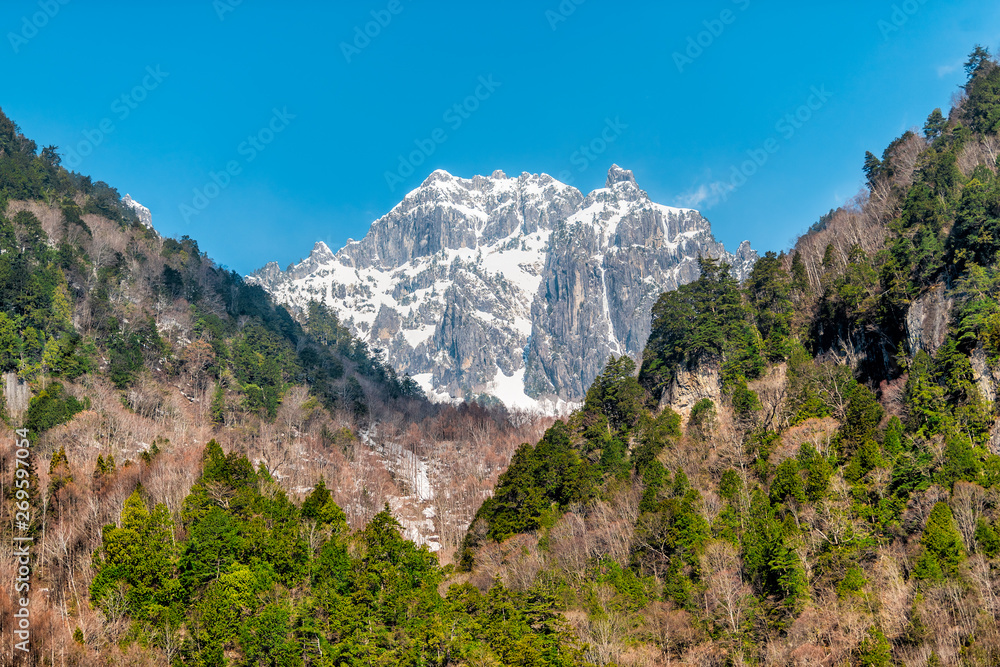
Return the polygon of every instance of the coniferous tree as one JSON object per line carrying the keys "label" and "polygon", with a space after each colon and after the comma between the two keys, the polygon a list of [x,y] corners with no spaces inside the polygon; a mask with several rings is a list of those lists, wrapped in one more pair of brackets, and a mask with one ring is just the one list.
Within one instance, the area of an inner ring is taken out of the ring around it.
{"label": "coniferous tree", "polygon": [[932,141],[937,138],[943,133],[947,126],[947,120],[943,115],[940,108],[936,108],[929,116],[924,126],[924,133],[926,138]]}
{"label": "coniferous tree", "polygon": [[921,541],[924,550],[915,565],[915,575],[922,579],[935,579],[957,575],[959,567],[965,559],[965,551],[961,536],[955,523],[952,512],[947,504],[939,502],[933,508],[928,518]]}

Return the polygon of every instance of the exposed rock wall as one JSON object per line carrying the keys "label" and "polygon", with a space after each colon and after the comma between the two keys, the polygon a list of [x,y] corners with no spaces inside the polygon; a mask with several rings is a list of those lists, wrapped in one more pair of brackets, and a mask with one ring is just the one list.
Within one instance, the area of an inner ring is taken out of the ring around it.
{"label": "exposed rock wall", "polygon": [[732,255],[712,237],[710,223],[696,211],[657,205],[636,185],[632,172],[613,166],[605,187],[586,195],[545,175],[493,176],[460,179],[438,170],[391,211],[373,224],[363,241],[351,241],[336,254],[319,242],[307,259],[283,271],[273,262],[250,276],[280,301],[301,309],[311,300],[326,301],[359,337],[382,349],[398,372],[412,375],[435,399],[454,400],[491,393],[510,405],[556,411],[580,401],[610,355],[628,354],[638,360],[650,333],[650,311],[660,293],[698,278],[697,257],[709,256],[730,262],[737,277],[744,278],[757,256],[746,242]]}

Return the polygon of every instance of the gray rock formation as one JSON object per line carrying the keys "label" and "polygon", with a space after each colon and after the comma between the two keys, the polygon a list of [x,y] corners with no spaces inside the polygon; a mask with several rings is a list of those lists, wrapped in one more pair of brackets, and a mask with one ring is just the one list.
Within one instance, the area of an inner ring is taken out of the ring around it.
{"label": "gray rock formation", "polygon": [[687,424],[694,406],[701,400],[707,398],[713,402],[717,410],[722,407],[722,396],[720,370],[716,365],[709,363],[701,363],[692,369],[684,368],[678,369],[672,382],[662,396],[660,404],[660,409],[670,408],[680,414],[683,423]]}
{"label": "gray rock formation", "polygon": [[153,230],[151,211],[149,209],[133,199],[127,193],[122,200],[123,204],[135,211],[141,223],[146,227]]}
{"label": "gray rock formation", "polygon": [[657,205],[637,186],[632,172],[613,165],[605,187],[587,195],[544,174],[509,178],[502,172],[462,180],[438,170],[387,214],[374,223],[363,241],[351,241],[336,253],[318,242],[309,258],[284,270],[272,262],[247,278],[295,309],[304,309],[310,300],[325,302],[363,339],[383,350],[398,372],[410,374],[437,400],[457,400],[490,394],[508,405],[559,412],[579,401],[610,355],[629,354],[638,360],[650,332],[650,310],[661,292],[698,278],[697,258],[703,255],[726,260],[742,281],[757,258],[747,242],[731,255],[713,238],[709,222],[696,211]]}
{"label": "gray rock formation", "polygon": [[907,336],[911,354],[916,354],[920,349],[933,356],[944,341],[947,335],[950,315],[954,302],[953,298],[945,296],[945,287],[941,284],[937,284],[912,302],[907,312],[906,321]]}

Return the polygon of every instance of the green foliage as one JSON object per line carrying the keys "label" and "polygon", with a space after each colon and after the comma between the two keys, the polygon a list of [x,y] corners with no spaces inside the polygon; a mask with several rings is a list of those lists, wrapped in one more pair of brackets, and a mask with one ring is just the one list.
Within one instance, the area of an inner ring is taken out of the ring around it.
{"label": "green foliage", "polygon": [[943,115],[940,108],[936,108],[929,116],[924,126],[924,133],[926,138],[932,141],[937,138],[943,133],[947,126],[947,121]]}
{"label": "green foliage", "polygon": [[921,541],[924,550],[918,559],[914,569],[915,576],[920,579],[938,579],[957,575],[959,566],[965,559],[965,549],[951,510],[946,503],[939,502],[933,508],[928,518]]}
{"label": "green foliage", "polygon": [[1000,249],[1000,212],[996,178],[986,184],[974,179],[964,187],[956,214],[955,223],[948,241],[948,246],[953,262],[963,268],[969,262],[981,265],[994,264],[996,252]]}
{"label": "green foliage", "polygon": [[791,268],[792,288],[798,290],[803,293],[807,292],[809,288],[809,283],[807,270],[800,253],[796,251],[793,255]]}
{"label": "green foliage", "polygon": [[835,413],[845,397],[849,397],[857,384],[849,367],[831,362],[816,363],[800,343],[794,341],[789,359],[787,374],[787,390],[786,411],[792,424],[798,424],[808,419],[830,417]]}
{"label": "green foliage", "polygon": [[[121,619],[131,626],[126,643],[156,641],[150,628],[162,628],[189,636],[175,656],[176,665],[304,665],[306,656],[328,656],[336,664],[440,664],[444,655],[477,657],[515,666],[582,665],[582,654],[560,616],[554,598],[539,588],[516,593],[496,584],[485,596],[469,585],[453,586],[444,598],[438,590],[445,574],[432,553],[402,538],[400,526],[387,509],[377,514],[366,527],[352,534],[321,479],[299,509],[286,499],[264,472],[255,472],[243,456],[225,453],[214,440],[204,448],[202,475],[183,504],[184,531],[176,531],[164,505],[149,509],[139,489],[126,500],[118,525],[107,526],[95,557],[91,599],[109,619]],[[646,606],[653,593],[651,583],[613,564],[604,564],[595,577],[615,590],[626,610]],[[307,549],[302,533],[319,529],[316,550]]]}
{"label": "green foliage", "polygon": [[632,459],[635,470],[641,474],[650,463],[668,446],[681,437],[681,415],[668,408],[653,417],[647,412],[641,412],[637,432],[638,445],[632,455]]}
{"label": "green foliage", "polygon": [[75,415],[85,409],[85,404],[66,392],[62,385],[58,383],[52,383],[47,388],[31,399],[24,420],[24,428],[28,430],[30,438],[35,438],[43,432],[68,421]]}
{"label": "green foliage", "polygon": [[53,499],[60,489],[73,482],[73,475],[69,465],[68,458],[65,451],[65,447],[61,446],[59,450],[55,453],[50,461],[48,496]]}
{"label": "green foliage", "polygon": [[531,531],[540,527],[543,514],[553,508],[561,511],[574,502],[586,502],[595,496],[597,484],[596,471],[573,445],[572,432],[565,422],[557,421],[535,447],[525,443],[517,449],[506,471],[500,476],[493,496],[485,501],[476,514],[472,524],[487,526],[483,536],[476,536],[472,530],[467,534],[463,548],[465,565],[471,565],[472,550],[479,545],[484,537],[496,541],[502,541],[513,535]]}
{"label": "green foliage", "polygon": [[[908,427],[926,438],[941,434],[953,439],[962,433],[964,437],[972,437],[974,444],[984,444],[988,438],[993,421],[993,412],[980,393],[968,354],[963,352],[956,338],[948,338],[932,360],[925,352],[918,352],[909,366],[909,376],[904,396],[909,414]],[[965,317],[963,321],[968,323],[971,317]]]}
{"label": "green foliage", "polygon": [[749,514],[744,518],[745,528],[740,540],[743,550],[743,563],[756,588],[764,595],[774,596],[781,608],[795,614],[809,597],[808,583],[800,560],[788,542],[787,531],[766,495],[757,490],[752,496]]}
{"label": "green foliage", "polygon": [[700,512],[702,500],[698,491],[691,489],[682,471],[678,471],[670,495],[657,506],[654,511],[644,515],[637,528],[640,558],[653,563],[658,557],[665,558],[668,571],[664,576],[664,593],[679,604],[685,606],[691,604],[693,592],[689,576],[684,569],[696,566],[705,544],[711,535],[710,527]]}
{"label": "green foliage", "polygon": [[1000,70],[987,49],[977,46],[966,65],[966,71],[969,76],[969,82],[966,87],[968,94],[968,100],[964,108],[964,115],[973,130],[985,134],[995,134],[1000,131]]}
{"label": "green foliage", "polygon": [[226,408],[225,391],[221,382],[217,382],[213,392],[210,407],[211,422],[217,426],[223,424],[225,420]]}
{"label": "green foliage", "polygon": [[924,351],[919,351],[910,365],[908,379],[905,391],[905,400],[909,409],[910,419],[910,428],[927,435],[933,435],[944,431],[946,414],[943,414],[944,398],[944,390],[933,380],[931,358]]}
{"label": "green foliage", "polygon": [[[758,378],[764,367],[759,333],[750,321],[736,280],[731,276],[727,265],[719,265],[714,260],[702,258],[699,262],[701,274],[699,279],[672,292],[664,292],[652,309],[652,332],[644,352],[639,381],[658,398],[679,367],[693,365],[702,360],[719,361],[726,365],[726,374],[733,377],[741,375],[748,379]],[[770,289],[762,289],[762,299],[769,298]]]}
{"label": "green foliage", "polygon": [[1000,532],[985,519],[981,517],[977,523],[977,527],[974,534],[974,538],[977,544],[977,549],[989,558],[995,558],[1000,552]]}
{"label": "green foliage", "polygon": [[654,580],[650,577],[640,577],[631,569],[622,568],[616,561],[602,559],[595,568],[596,572],[592,575],[595,583],[600,584],[608,584],[614,589],[617,595],[610,605],[600,603],[595,611],[599,614],[610,609],[616,611],[637,612],[642,610],[653,600],[656,588]]}
{"label": "green foliage", "polygon": [[118,595],[123,593],[128,613],[138,619],[160,622],[171,617],[170,607],[179,599],[180,585],[172,576],[174,554],[173,524],[166,506],[159,504],[150,512],[138,489],[126,500],[121,517],[120,526],[106,526],[103,533],[102,546],[94,562],[96,573],[90,589],[91,599],[108,613],[119,601]]}
{"label": "green foliage", "polygon": [[703,398],[696,402],[691,411],[688,422],[688,428],[691,433],[699,437],[706,438],[715,427],[717,416],[715,404],[711,399]]}
{"label": "green foliage", "polygon": [[329,526],[337,534],[347,533],[348,528],[346,516],[340,508],[334,501],[332,495],[326,487],[325,481],[321,478],[319,482],[303,503],[302,508],[302,517],[315,521],[322,526]]}
{"label": "green foliage", "polygon": [[16,329],[14,322],[8,317],[6,313],[0,313],[0,370],[7,372],[16,370],[19,364],[22,352],[23,343]]}
{"label": "green foliage", "polygon": [[733,386],[731,399],[733,408],[737,415],[744,418],[761,409],[761,404],[757,393],[749,389],[744,378],[739,377]]}
{"label": "green foliage", "polygon": [[902,422],[896,415],[889,418],[884,434],[883,441],[883,450],[890,456],[896,456],[903,450],[903,442],[904,426]]}
{"label": "green foliage", "polygon": [[874,394],[864,386],[859,386],[851,393],[847,408],[844,423],[840,430],[840,447],[842,455],[846,457],[866,445],[870,446],[877,443],[879,425],[884,415],[884,411]]}
{"label": "green foliage", "polygon": [[738,473],[732,469],[728,469],[723,472],[720,482],[720,496],[731,503],[735,501],[743,486],[743,482]]}
{"label": "green foliage", "polygon": [[106,459],[101,455],[98,456],[93,476],[96,479],[100,479],[115,473],[117,468],[115,460],[113,455],[109,454]]}
{"label": "green foliage", "polygon": [[126,388],[132,384],[145,367],[147,358],[158,359],[165,353],[165,346],[152,319],[148,319],[140,327],[133,331],[120,330],[115,322],[111,325],[115,328],[108,340],[109,360],[108,375],[112,382],[120,389]]}
{"label": "green foliage", "polygon": [[830,485],[830,481],[834,471],[833,467],[825,457],[817,455],[810,458],[807,464],[807,478],[805,484],[805,492],[808,499],[813,502],[818,502],[826,497]]}
{"label": "green foliage", "polygon": [[985,455],[980,449],[973,447],[966,435],[957,435],[947,439],[945,447],[945,456],[943,464],[937,473],[937,480],[942,486],[951,487],[957,481],[975,482],[979,480],[983,467],[980,459]]}
{"label": "green foliage", "polygon": [[[319,367],[314,370],[312,384],[318,388],[320,394],[332,397],[338,393],[337,382],[344,374],[343,362],[324,353],[324,349],[332,350],[353,363],[358,373],[382,386],[389,398],[415,398],[423,396],[422,389],[409,377],[399,378],[393,370],[382,358],[379,350],[370,350],[365,343],[352,336],[349,329],[341,325],[334,311],[325,305],[311,301],[307,309],[308,331],[322,347],[303,350],[299,355],[301,361]],[[347,397],[357,412],[361,402],[353,397]]]}
{"label": "green foliage", "polygon": [[798,460],[789,458],[782,462],[776,469],[775,476],[770,485],[770,499],[772,504],[783,503],[790,501],[801,503],[806,503],[806,495],[800,474]]}
{"label": "green foliage", "polygon": [[[792,317],[794,310],[794,305],[791,299],[792,279],[783,269],[784,257],[768,252],[756,262],[744,287],[750,309],[753,313],[760,336],[763,340],[763,351],[768,361],[773,363],[786,360],[791,352],[790,338]],[[793,271],[799,272],[795,279],[801,290],[806,283],[805,274],[800,257],[798,270],[793,263]]]}
{"label": "green foliage", "polygon": [[880,629],[873,627],[869,631],[862,643],[859,650],[859,664],[862,667],[891,667],[893,663],[891,647],[888,640]]}
{"label": "green foliage", "polygon": [[968,80],[973,81],[981,74],[995,67],[995,63],[992,58],[989,49],[977,43],[974,49],[964,67]]}
{"label": "green foliage", "polygon": [[837,584],[836,589],[838,596],[844,599],[859,595],[868,582],[864,575],[863,571],[857,566],[852,566],[847,572],[842,580]]}
{"label": "green foliage", "polygon": [[625,437],[634,429],[643,410],[645,393],[634,376],[636,369],[635,362],[626,355],[616,358],[611,356],[602,373],[596,378],[587,392],[583,408],[585,418],[598,419],[602,417],[606,420],[609,434]]}

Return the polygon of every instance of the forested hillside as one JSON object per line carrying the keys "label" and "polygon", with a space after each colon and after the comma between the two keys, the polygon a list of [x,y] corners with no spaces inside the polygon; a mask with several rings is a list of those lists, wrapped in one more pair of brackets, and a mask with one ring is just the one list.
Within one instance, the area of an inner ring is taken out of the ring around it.
{"label": "forested hillside", "polygon": [[[14,501],[28,500],[32,514],[31,653],[14,650],[14,596],[0,596],[0,654],[24,665],[319,666],[348,665],[1000,665],[1000,441],[995,404],[1000,355],[1000,66],[979,47],[966,65],[969,79],[948,116],[936,109],[925,125],[863,160],[868,187],[850,204],[824,217],[786,254],[767,253],[740,285],[725,266],[703,258],[699,280],[662,295],[653,310],[652,334],[639,366],[627,357],[610,359],[577,413],[542,432],[538,422],[478,406],[432,407],[316,303],[302,323],[201,253],[193,239],[165,240],[138,223],[111,187],[63,170],[54,147],[40,150],[0,115],[0,351],[6,408],[0,453],[1,578],[16,580]],[[31,443],[30,467],[17,467],[14,429],[24,427]],[[443,565],[429,547],[459,546],[454,563]],[[435,542],[417,528],[431,520]]]}
{"label": "forested hillside", "polygon": [[995,404],[1000,364],[1000,68],[985,49],[977,48],[967,63],[968,82],[948,116],[935,109],[922,130],[906,132],[879,156],[865,156],[866,192],[814,225],[790,252],[763,256],[743,285],[737,284],[725,267],[703,259],[700,280],[662,295],[653,312],[653,330],[639,369],[627,358],[611,359],[578,413],[554,425],[537,444],[520,447],[467,533],[460,562],[475,582],[493,578],[518,591],[553,591],[593,663],[627,665],[1000,665],[1000,432]]}
{"label": "forested hillside", "polygon": [[[453,549],[519,441],[538,438],[544,421],[494,408],[431,405],[408,377],[400,377],[318,303],[298,322],[259,289],[211,261],[192,238],[170,239],[141,224],[111,186],[63,169],[56,147],[39,148],[0,112],[0,373],[4,379],[0,435],[0,512],[4,546],[0,548],[0,664],[171,664],[254,664],[270,664],[271,644],[245,638],[265,631],[292,656],[275,664],[341,664],[339,654],[380,655],[409,604],[445,605],[436,588],[440,570],[430,549]],[[15,510],[22,501],[31,504],[31,654],[15,650],[14,616],[20,601],[12,585],[19,569],[11,538],[25,534]],[[378,577],[406,577],[388,604],[378,595],[323,631],[302,630],[327,613],[346,613],[340,598],[371,587],[366,562],[380,568]],[[343,558],[342,566],[358,569],[356,585],[318,574],[322,558]],[[419,656],[430,649],[418,639],[438,630],[414,626],[412,638],[400,654]],[[30,469],[17,456],[15,429],[24,428],[31,446]],[[219,580],[231,574],[247,596],[241,608]],[[246,624],[260,611],[277,614],[273,628]],[[211,623],[204,615],[211,604],[233,616]],[[363,609],[388,614],[385,627],[377,627]],[[304,607],[303,595],[315,584],[315,597]],[[418,548],[400,534],[429,545]]]}

